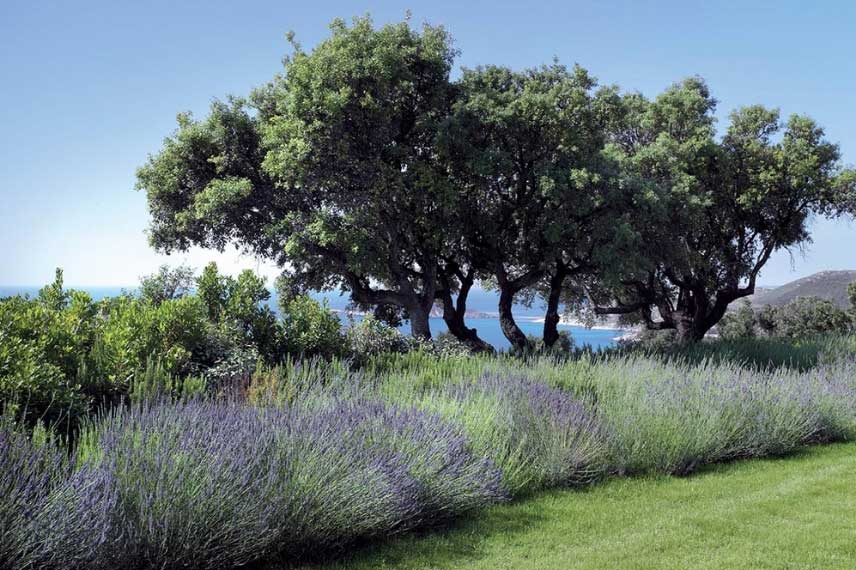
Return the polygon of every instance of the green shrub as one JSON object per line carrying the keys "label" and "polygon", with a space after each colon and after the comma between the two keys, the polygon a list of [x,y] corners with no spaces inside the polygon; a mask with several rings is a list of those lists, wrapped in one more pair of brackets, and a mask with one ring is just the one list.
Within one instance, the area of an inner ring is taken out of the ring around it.
{"label": "green shrub", "polygon": [[72,422],[86,410],[89,398],[83,393],[93,391],[90,386],[81,386],[78,371],[87,366],[97,332],[96,309],[87,293],[63,290],[62,273],[59,269],[54,283],[42,289],[36,299],[17,296],[0,300],[0,401],[10,403],[30,424],[40,418],[50,424]]}
{"label": "green shrub", "polygon": [[167,371],[157,357],[148,360],[144,369],[137,371],[130,382],[129,395],[132,401],[157,400],[165,397],[177,399],[201,396],[206,392],[206,379],[200,376],[174,376]]}
{"label": "green shrub", "polygon": [[853,322],[850,315],[830,300],[813,297],[799,297],[780,307],[765,309],[764,326],[769,332],[776,336],[797,339],[825,333],[845,333],[851,330]]}
{"label": "green shrub", "polygon": [[744,299],[737,310],[724,315],[718,326],[720,337],[728,340],[753,338],[755,334],[756,317],[750,301]]}
{"label": "green shrub", "polygon": [[108,313],[103,326],[104,347],[107,354],[107,373],[113,383],[126,385],[134,374],[145,369],[150,358],[159,358],[165,370],[171,375],[196,374],[203,366],[213,364],[203,357],[208,354],[213,327],[208,323],[205,309],[199,298],[191,296],[168,300],[157,306],[125,296],[114,300],[109,304]]}
{"label": "green shrub", "polygon": [[159,305],[165,301],[188,295],[194,283],[193,269],[184,265],[173,269],[166,265],[162,265],[157,273],[142,278],[139,289],[139,295],[141,299],[155,306]]}
{"label": "green shrub", "polygon": [[260,356],[269,362],[277,362],[282,356],[282,333],[275,314],[266,304],[270,297],[270,293],[266,287],[264,278],[246,269],[236,278],[218,274],[217,265],[212,262],[206,266],[197,281],[197,297],[202,304],[209,321],[227,328],[236,335],[238,344],[254,346]]}
{"label": "green shrub", "polygon": [[77,386],[65,375],[60,367],[50,362],[50,355],[46,353],[44,347],[13,336],[0,323],[0,400],[10,407],[10,411],[31,425],[40,419],[51,425],[74,421],[87,409],[87,401]]}
{"label": "green shrub", "polygon": [[572,355],[575,351],[575,342],[571,335],[568,331],[559,331],[557,341],[551,346],[546,346],[542,337],[535,335],[527,335],[528,343],[528,347],[523,351],[513,347],[510,351],[512,355],[525,357],[536,355],[545,355],[561,357]]}
{"label": "green shrub", "polygon": [[465,343],[461,341],[448,332],[444,332],[431,341],[419,343],[420,349],[426,351],[435,356],[440,358],[469,356],[472,352],[471,348]]}
{"label": "green shrub", "polygon": [[669,349],[677,345],[677,334],[674,329],[658,330],[653,330],[643,329],[637,338],[629,343],[635,348],[645,351],[654,352],[660,350]]}
{"label": "green shrub", "polygon": [[236,346],[210,367],[204,370],[201,375],[207,390],[219,392],[225,390],[238,389],[248,384],[260,360],[259,354],[254,347],[242,347]]}
{"label": "green shrub", "polygon": [[323,305],[305,295],[298,295],[283,304],[282,324],[285,347],[287,352],[292,355],[301,355],[305,357],[320,356],[327,358],[342,355],[345,350],[345,339],[341,331],[341,323],[338,317],[328,309],[325,301]]}
{"label": "green shrub", "polygon": [[414,343],[410,338],[403,335],[398,330],[383,323],[372,315],[366,315],[361,321],[348,328],[346,335],[348,348],[352,356],[357,360],[363,362],[370,357],[388,353],[405,353],[413,349]]}

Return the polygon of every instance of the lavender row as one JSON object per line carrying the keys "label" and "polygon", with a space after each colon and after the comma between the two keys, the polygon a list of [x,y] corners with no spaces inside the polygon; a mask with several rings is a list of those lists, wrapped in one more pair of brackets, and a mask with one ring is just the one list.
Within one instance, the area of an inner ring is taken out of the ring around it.
{"label": "lavender row", "polygon": [[49,438],[27,438],[7,422],[0,424],[0,568],[231,568],[265,560],[293,561],[333,555],[352,544],[447,521],[483,507],[544,488],[585,484],[607,475],[640,472],[688,473],[702,464],[734,458],[784,454],[803,444],[856,437],[856,363],[844,360],[803,373],[785,370],[762,372],[709,363],[692,366],[631,357],[608,362],[528,363],[528,373],[494,364],[465,363],[479,373],[439,382],[416,382],[405,372],[396,377],[324,373],[320,382],[309,369],[265,377],[264,388],[247,401],[142,402],[103,416],[84,429],[72,456]]}
{"label": "lavender row", "polygon": [[499,471],[485,458],[472,453],[466,437],[455,426],[431,414],[370,401],[331,401],[324,410],[259,409],[237,402],[152,403],[118,410],[87,430],[66,477],[49,482],[49,470],[31,467],[32,474],[20,472],[20,464],[52,467],[51,461],[40,459],[47,451],[4,447],[4,493],[3,528],[3,567],[124,568],[230,568],[263,559],[293,560],[321,553],[332,553],[357,540],[385,536],[441,521],[505,499]]}

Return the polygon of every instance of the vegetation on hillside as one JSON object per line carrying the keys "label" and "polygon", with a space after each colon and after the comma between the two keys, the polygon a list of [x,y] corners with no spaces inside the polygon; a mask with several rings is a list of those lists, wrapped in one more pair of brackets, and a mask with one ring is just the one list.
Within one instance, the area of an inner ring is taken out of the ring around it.
{"label": "vegetation on hillside", "polygon": [[767,305],[756,311],[746,300],[737,310],[724,316],[719,327],[720,335],[727,339],[745,339],[761,335],[799,340],[829,333],[836,334],[846,334],[856,328],[856,302],[847,311],[832,301],[817,297],[798,297],[781,306]]}
{"label": "vegetation on hillside", "polygon": [[189,391],[197,393],[246,383],[258,364],[277,364],[290,357],[344,356],[346,340],[338,319],[322,306],[305,296],[287,300],[282,318],[278,318],[265,303],[270,294],[261,278],[247,271],[235,279],[220,274],[212,263],[195,279],[188,268],[162,268],[158,274],[144,278],[138,294],[129,293],[95,302],[84,292],[64,289],[61,269],[54,282],[41,290],[36,298],[18,296],[0,299],[0,399],[7,412],[22,416],[30,425],[38,421],[72,434],[79,420],[101,405],[117,402],[135,392],[158,391],[169,385],[177,393]]}
{"label": "vegetation on hillside", "polygon": [[818,297],[832,301],[841,308],[846,308],[851,305],[848,293],[848,289],[852,283],[856,281],[856,270],[843,270],[831,271],[823,271],[801,278],[778,287],[770,288],[755,294],[751,298],[752,304],[758,308],[768,305],[782,306],[798,297]]}

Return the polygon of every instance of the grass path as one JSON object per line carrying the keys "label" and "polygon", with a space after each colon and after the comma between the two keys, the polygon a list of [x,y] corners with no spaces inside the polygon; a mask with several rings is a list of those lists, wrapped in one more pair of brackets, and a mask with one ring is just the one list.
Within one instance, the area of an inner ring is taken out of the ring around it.
{"label": "grass path", "polygon": [[630,569],[637,570],[696,569],[856,569],[856,443],[810,448],[788,459],[753,460],[712,467],[691,477],[617,479],[588,490],[545,493],[511,505],[495,507],[450,530],[405,537],[359,552],[351,559],[338,564],[309,567],[314,570],[421,569],[562,569]]}

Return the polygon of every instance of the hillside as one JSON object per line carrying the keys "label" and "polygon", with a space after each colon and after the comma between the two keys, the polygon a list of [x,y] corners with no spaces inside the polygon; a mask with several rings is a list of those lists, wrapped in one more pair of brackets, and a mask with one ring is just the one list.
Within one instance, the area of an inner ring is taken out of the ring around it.
{"label": "hillside", "polygon": [[823,271],[794,281],[779,287],[764,289],[759,288],[757,293],[749,298],[753,305],[758,306],[768,305],[781,306],[798,297],[814,296],[832,300],[842,308],[848,307],[847,290],[848,285],[856,280],[856,270],[838,270],[836,271]]}

